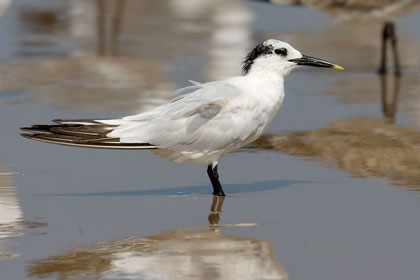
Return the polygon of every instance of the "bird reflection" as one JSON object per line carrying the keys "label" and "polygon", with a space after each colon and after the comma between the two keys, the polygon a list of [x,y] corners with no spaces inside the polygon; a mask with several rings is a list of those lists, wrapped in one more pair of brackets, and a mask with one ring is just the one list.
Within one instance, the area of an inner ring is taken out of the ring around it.
{"label": "bird reflection", "polygon": [[[166,78],[165,70],[157,58],[146,53],[145,48],[138,48],[135,54],[125,51],[120,55],[120,37],[131,37],[126,33],[139,26],[138,18],[143,18],[142,13],[147,13],[139,8],[144,1],[129,1],[128,6],[125,0],[112,1],[100,0],[91,1],[75,0],[68,2],[62,2],[49,6],[42,4],[34,8],[29,4],[20,4],[15,9],[18,16],[16,24],[23,32],[19,33],[19,44],[16,49],[22,56],[32,56],[33,60],[22,62],[13,62],[0,64],[0,90],[23,90],[31,93],[26,99],[15,101],[42,103],[58,107],[92,110],[118,110],[139,112],[147,110],[165,102],[173,96],[174,85]],[[129,20],[123,21],[128,11]],[[42,58],[41,53],[48,57]],[[62,54],[57,57],[52,54]]]}
{"label": "bird reflection", "polygon": [[216,228],[219,223],[220,218],[220,214],[222,210],[223,203],[225,198],[225,196],[213,196],[213,200],[211,205],[210,212],[209,217],[208,215],[209,226],[213,228]]}
{"label": "bird reflection", "polygon": [[73,249],[62,254],[31,262],[27,267],[27,276],[50,277],[55,275],[61,279],[84,279],[88,278],[125,279],[236,279],[244,280],[249,279],[287,279],[287,273],[280,262],[275,258],[273,247],[269,242],[254,238],[224,235],[219,232],[218,228],[224,197],[214,197],[212,201],[209,217],[209,226],[200,226],[189,228],[181,228],[173,229],[169,233],[140,238],[133,237],[117,240],[101,242],[89,247]]}
{"label": "bird reflection", "polygon": [[[275,135],[266,135],[257,140],[250,148],[281,151],[287,153],[333,164],[341,169],[362,177],[374,176],[387,179],[393,186],[402,186],[412,190],[420,190],[420,132],[414,128],[394,124],[380,118],[366,117],[359,117],[335,121],[325,128],[312,130],[293,131]],[[392,118],[395,108],[392,104],[390,109],[386,107]]]}
{"label": "bird reflection", "polygon": [[28,222],[22,220],[23,214],[22,210],[10,177],[10,173],[6,173],[0,166],[0,260],[17,256],[16,254],[8,251],[11,242],[10,241],[12,237],[19,236],[23,234],[20,230],[30,228],[44,227],[47,224],[38,222]]}
{"label": "bird reflection", "polygon": [[[299,4],[314,8],[326,13],[332,17],[335,21],[344,23],[348,25],[356,25],[360,31],[372,25],[382,25],[381,46],[381,53],[380,64],[378,69],[378,73],[383,74],[387,73],[387,56],[388,44],[391,48],[395,75],[400,75],[401,71],[397,46],[397,40],[396,29],[394,21],[397,18],[420,9],[420,1],[416,0],[362,0],[300,0]],[[266,0],[276,4],[290,4],[286,1]],[[363,32],[360,32],[358,40],[363,37]]]}
{"label": "bird reflection", "polygon": [[6,11],[11,2],[11,0],[0,0],[0,17],[2,17],[2,16]]}
{"label": "bird reflection", "polygon": [[[107,50],[106,47],[106,23],[107,5],[111,4],[104,0],[96,0],[97,10],[97,36],[98,40],[97,47],[97,53],[100,55],[105,55]],[[121,29],[121,24],[123,16],[124,8],[125,4],[125,0],[120,0],[116,1],[112,1],[115,3],[115,8],[112,20],[111,45],[111,55],[118,55],[118,39]]]}
{"label": "bird reflection", "polygon": [[[11,180],[8,174],[6,173],[0,173],[0,255],[0,259],[12,257],[15,254],[6,252],[7,238],[18,235],[20,234],[15,231],[21,228],[20,224],[22,217],[22,211],[14,189],[11,185]],[[0,172],[4,170],[0,169]]]}
{"label": "bird reflection", "polygon": [[[49,1],[33,5],[25,2],[12,6],[14,25],[18,26],[16,52],[19,57],[31,57],[29,61],[15,61],[0,64],[0,90],[17,91],[24,91],[28,93],[24,99],[14,102],[39,103],[61,108],[73,108],[90,111],[106,110],[132,112],[147,111],[172,99],[175,88],[174,81],[186,82],[189,77],[198,81],[230,76],[239,72],[238,64],[252,44],[251,33],[248,27],[252,20],[252,15],[243,1],[215,1],[209,0],[191,1],[166,0],[159,1],[113,0],[74,0],[72,1]],[[183,77],[185,69],[194,72],[194,76]]]}
{"label": "bird reflection", "polygon": [[388,79],[390,78],[383,74],[379,76],[381,88],[381,101],[382,111],[385,119],[393,124],[395,122],[395,118],[397,111],[398,100],[400,92],[400,78],[398,75],[394,77],[392,87],[390,90],[388,86]]}
{"label": "bird reflection", "polygon": [[389,41],[392,50],[395,75],[400,75],[401,72],[397,48],[397,39],[395,25],[393,21],[396,18],[416,10],[420,8],[420,2],[417,0],[408,0],[404,1],[398,0],[371,0],[367,1],[363,0],[301,0],[304,4],[315,8],[330,14],[335,20],[343,22],[352,22],[373,23],[378,22],[382,23],[382,37],[381,58],[378,72],[383,74],[387,72],[387,45]]}

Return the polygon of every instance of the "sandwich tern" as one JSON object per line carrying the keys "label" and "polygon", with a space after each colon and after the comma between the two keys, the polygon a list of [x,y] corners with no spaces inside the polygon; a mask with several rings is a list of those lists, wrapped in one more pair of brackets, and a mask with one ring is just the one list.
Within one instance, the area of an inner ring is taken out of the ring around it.
{"label": "sandwich tern", "polygon": [[150,111],[117,119],[53,120],[57,125],[35,125],[22,129],[32,134],[21,134],[27,138],[52,143],[83,147],[129,149],[147,149],[174,162],[183,162],[189,160],[208,165],[207,172],[213,187],[213,195],[225,196],[218,174],[218,160],[220,156],[233,151],[256,140],[270,123],[282,104],[284,96],[284,78],[291,70],[301,65],[339,69],[343,68],[330,62],[302,54],[288,43],[273,39],[269,39],[258,45],[247,55],[243,63],[243,75],[229,78],[225,80],[203,83],[192,82],[192,85],[175,91],[178,95],[168,103],[161,105]]}

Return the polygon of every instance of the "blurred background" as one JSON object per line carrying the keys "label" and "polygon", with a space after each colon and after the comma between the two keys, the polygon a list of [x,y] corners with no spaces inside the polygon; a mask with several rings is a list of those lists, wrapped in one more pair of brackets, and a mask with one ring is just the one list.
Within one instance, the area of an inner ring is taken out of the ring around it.
{"label": "blurred background", "polygon": [[[420,0],[269,0],[265,1],[227,0],[0,0],[0,279],[44,278],[49,279],[380,279],[418,279],[420,252],[419,192],[420,186]],[[204,167],[189,163],[176,165],[146,151],[116,151],[79,149],[29,141],[19,136],[19,127],[48,122],[57,118],[112,118],[146,111],[171,99],[176,89],[189,85],[188,80],[207,82],[241,74],[241,61],[255,45],[270,38],[286,41],[303,53],[331,61],[345,67],[344,72],[310,68],[295,70],[285,80],[286,96],[283,106],[264,136],[248,147],[221,158],[221,180],[228,195],[224,200],[213,199]]]}

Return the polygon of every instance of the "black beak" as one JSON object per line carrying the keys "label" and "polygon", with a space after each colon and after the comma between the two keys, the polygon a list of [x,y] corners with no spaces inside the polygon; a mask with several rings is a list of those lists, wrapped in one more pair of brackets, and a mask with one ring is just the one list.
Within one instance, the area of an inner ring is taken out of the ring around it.
{"label": "black beak", "polygon": [[340,66],[327,61],[323,60],[317,58],[304,55],[303,54],[301,58],[293,59],[292,59],[288,61],[293,62],[299,65],[303,65],[317,67],[331,68],[343,70],[344,68]]}

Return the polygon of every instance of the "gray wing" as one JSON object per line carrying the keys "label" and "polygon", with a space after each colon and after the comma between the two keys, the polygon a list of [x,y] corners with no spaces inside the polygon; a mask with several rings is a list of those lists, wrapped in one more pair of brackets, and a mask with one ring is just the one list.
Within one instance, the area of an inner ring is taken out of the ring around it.
{"label": "gray wing", "polygon": [[248,125],[241,120],[238,113],[242,110],[246,110],[249,108],[241,107],[241,91],[235,86],[229,83],[223,82],[215,82],[213,83],[205,84],[200,88],[192,93],[184,95],[180,98],[170,103],[158,107],[153,111],[131,116],[116,120],[101,120],[101,122],[108,124],[116,125],[112,132],[108,134],[108,137],[120,138],[121,142],[134,143],[150,143],[160,148],[177,148],[186,150],[191,149],[215,149],[234,143],[235,137],[244,138],[250,133],[247,131]]}

